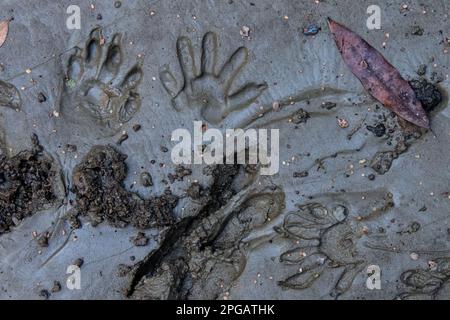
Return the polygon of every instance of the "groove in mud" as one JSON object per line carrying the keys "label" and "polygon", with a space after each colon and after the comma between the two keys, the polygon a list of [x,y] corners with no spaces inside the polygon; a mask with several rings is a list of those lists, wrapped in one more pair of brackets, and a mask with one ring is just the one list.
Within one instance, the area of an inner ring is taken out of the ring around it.
{"label": "groove in mud", "polygon": [[190,230],[195,229],[202,218],[220,208],[234,194],[229,192],[234,178],[239,172],[237,165],[223,165],[215,167],[212,172],[213,183],[210,189],[210,197],[205,205],[196,217],[189,216],[185,218],[172,227],[168,232],[159,248],[140,263],[135,270],[127,294],[129,297],[133,294],[135,289],[139,282],[144,276],[153,274],[156,268],[161,264],[161,260],[167,255],[171,253],[171,247],[177,247],[182,236],[188,234]]}
{"label": "groove in mud", "polygon": [[284,207],[284,193],[276,186],[262,187],[254,178],[239,191],[231,191],[233,185],[243,168],[235,165],[218,165],[212,170],[213,182],[211,187],[207,189],[207,195],[203,206],[195,217],[186,217],[169,232],[160,248],[153,252],[136,267],[126,296],[136,299],[217,299],[224,291],[224,287],[232,284],[243,271],[246,263],[245,251],[246,247],[242,245],[242,240],[254,229],[262,226],[268,221],[280,214]]}

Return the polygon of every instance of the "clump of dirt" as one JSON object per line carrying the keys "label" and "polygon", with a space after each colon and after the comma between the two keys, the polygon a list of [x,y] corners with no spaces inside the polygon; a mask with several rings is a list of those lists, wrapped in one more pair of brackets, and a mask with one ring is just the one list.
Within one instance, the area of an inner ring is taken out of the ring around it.
{"label": "clump of dirt", "polygon": [[170,183],[174,183],[176,181],[183,181],[184,179],[184,177],[189,176],[192,174],[192,170],[181,165],[178,165],[175,170],[175,173],[169,173],[168,176]]}
{"label": "clump of dirt", "polygon": [[174,222],[173,211],[179,199],[168,191],[164,195],[152,197],[148,199],[141,199],[137,194],[127,191],[123,185],[127,170],[125,162],[126,156],[120,153],[110,146],[94,146],[75,168],[73,174],[73,191],[77,197],[71,214],[72,218],[82,214],[88,216],[93,226],[105,220],[114,227],[124,227],[130,224],[137,228],[143,229],[170,225]]}
{"label": "clump of dirt", "polygon": [[11,226],[15,226],[19,224],[21,220],[49,207],[57,200],[56,184],[53,180],[58,176],[58,171],[55,166],[54,160],[43,152],[43,148],[40,144],[37,136],[33,134],[32,139],[32,149],[23,151],[13,157],[8,159],[5,155],[0,155],[0,234],[9,231]]}
{"label": "clump of dirt", "polygon": [[[422,136],[423,130],[401,118],[397,117],[392,112],[390,116],[382,116],[382,122],[377,121],[377,125],[365,127],[377,137],[385,137],[388,145],[393,146],[392,150],[382,151],[375,154],[370,164],[371,168],[379,174],[383,174],[389,171],[394,160],[398,158],[401,154],[405,152],[411,144]],[[423,78],[409,81],[417,97],[428,114],[441,103],[443,98],[441,93],[437,86],[429,82]]]}
{"label": "clump of dirt", "polygon": [[299,109],[294,115],[292,118],[292,123],[297,124],[306,123],[309,118],[310,118],[310,114],[306,111],[303,109]]}
{"label": "clump of dirt", "polygon": [[437,86],[429,82],[423,78],[419,78],[421,79],[416,79],[409,82],[414,91],[417,98],[421,103],[426,112],[430,112],[431,111],[442,102],[442,95]]}

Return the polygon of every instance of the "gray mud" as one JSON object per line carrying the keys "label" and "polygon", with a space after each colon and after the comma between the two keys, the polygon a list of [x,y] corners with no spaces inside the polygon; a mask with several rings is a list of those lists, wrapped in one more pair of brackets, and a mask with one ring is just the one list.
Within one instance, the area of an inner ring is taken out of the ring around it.
{"label": "gray mud", "polygon": [[[407,1],[387,1],[381,4],[382,30],[368,30],[366,26],[368,1],[252,1],[122,1],[119,7],[112,1],[58,1],[2,0],[0,20],[11,19],[9,35],[0,49],[0,298],[5,299],[414,299],[450,299],[450,184],[450,110],[448,106],[450,47],[449,1]],[[259,165],[175,165],[170,158],[172,130],[183,128],[192,131],[194,121],[202,121],[204,128],[280,129],[280,171],[274,176],[261,176]],[[430,118],[431,130],[419,129],[405,122],[368,95],[343,62],[327,27],[328,16],[357,32],[386,57],[410,83]],[[81,290],[70,290],[66,285],[68,267],[81,258]],[[66,29],[66,7],[75,3],[81,7],[81,30]],[[373,264],[381,269],[381,290],[367,289],[367,268]],[[310,25],[316,26],[313,32],[303,32]]]}

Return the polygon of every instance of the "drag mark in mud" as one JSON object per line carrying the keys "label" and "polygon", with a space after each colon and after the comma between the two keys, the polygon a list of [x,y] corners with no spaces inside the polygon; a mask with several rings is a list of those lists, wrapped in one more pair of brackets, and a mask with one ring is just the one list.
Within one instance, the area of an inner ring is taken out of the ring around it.
{"label": "drag mark in mud", "polygon": [[254,229],[262,226],[272,219],[279,215],[284,207],[284,194],[281,189],[275,186],[260,185],[253,171],[249,184],[244,185],[241,190],[234,190],[232,186],[243,170],[243,166],[237,165],[216,165],[211,173],[213,181],[209,188],[203,190],[201,198],[197,200],[204,202],[197,214],[184,218],[170,229],[160,247],[137,265],[133,273],[127,295],[135,299],[216,299],[237,279],[242,272],[246,264],[245,249],[240,242]]}

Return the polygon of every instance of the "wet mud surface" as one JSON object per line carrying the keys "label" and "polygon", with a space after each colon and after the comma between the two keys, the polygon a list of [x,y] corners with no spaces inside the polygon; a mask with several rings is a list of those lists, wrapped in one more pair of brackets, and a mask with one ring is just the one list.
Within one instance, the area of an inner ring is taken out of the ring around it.
{"label": "wet mud surface", "polygon": [[[382,6],[382,30],[366,29],[368,1],[259,1],[255,2],[225,1],[212,4],[202,1],[122,2],[119,7],[108,1],[80,1],[82,29],[67,30],[65,8],[73,2],[63,0],[59,7],[45,0],[35,2],[6,0],[1,5],[0,21],[14,16],[7,39],[0,49],[0,202],[0,298],[41,299],[450,299],[450,227],[449,162],[450,112],[448,106],[449,78],[449,5],[445,0],[431,3],[391,1]],[[259,165],[178,165],[171,161],[173,129],[193,130],[193,121],[203,121],[202,129],[216,129],[224,134],[227,128],[280,129],[279,173],[263,177]],[[344,23],[378,50],[407,80],[430,120],[430,129],[419,128],[403,120],[372,98],[344,63],[327,26],[326,16]],[[67,288],[67,267],[74,264],[81,268],[81,290]],[[366,285],[368,267],[374,265],[381,269],[381,290],[369,290]]]}

